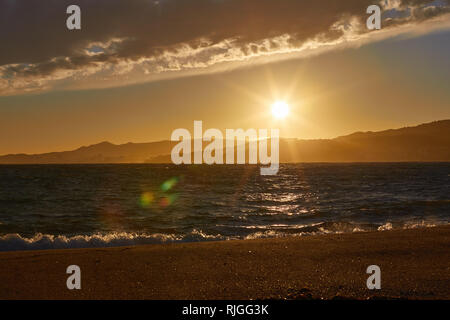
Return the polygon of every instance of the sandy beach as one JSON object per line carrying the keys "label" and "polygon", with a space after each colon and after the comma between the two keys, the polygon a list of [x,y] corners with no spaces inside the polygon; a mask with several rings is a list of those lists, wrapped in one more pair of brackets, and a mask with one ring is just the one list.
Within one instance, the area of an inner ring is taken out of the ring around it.
{"label": "sandy beach", "polygon": [[[0,253],[0,299],[299,299],[342,298],[365,299],[371,298],[450,299],[450,226],[379,232],[220,242],[186,243],[129,247],[6,252]],[[66,285],[66,267],[74,264],[81,267],[82,290],[67,290]],[[380,266],[382,289],[373,291],[366,288],[366,268],[373,264]]]}

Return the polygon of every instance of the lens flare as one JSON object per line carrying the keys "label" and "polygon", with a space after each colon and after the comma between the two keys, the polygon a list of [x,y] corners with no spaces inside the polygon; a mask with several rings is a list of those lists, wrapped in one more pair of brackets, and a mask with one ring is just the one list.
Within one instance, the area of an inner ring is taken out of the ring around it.
{"label": "lens flare", "polygon": [[159,205],[164,208],[172,205],[176,200],[178,196],[176,194],[172,194],[172,195],[165,196],[160,200]]}
{"label": "lens flare", "polygon": [[154,195],[150,192],[146,192],[141,195],[139,203],[142,208],[149,208],[153,202],[154,200]]}
{"label": "lens flare", "polygon": [[174,177],[164,182],[161,186],[161,190],[164,192],[166,192],[170,190],[178,183],[179,179],[176,177]]}
{"label": "lens flare", "polygon": [[124,215],[121,208],[120,204],[116,203],[106,203],[101,206],[99,214],[99,220],[103,226],[107,229],[120,230],[123,224]]}

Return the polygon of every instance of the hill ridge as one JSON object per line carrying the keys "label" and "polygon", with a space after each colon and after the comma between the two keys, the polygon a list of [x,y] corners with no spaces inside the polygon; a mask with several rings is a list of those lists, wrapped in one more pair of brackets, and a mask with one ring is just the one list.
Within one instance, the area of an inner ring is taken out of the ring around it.
{"label": "hill ridge", "polygon": [[[356,132],[331,139],[307,139],[284,138],[280,139],[280,162],[367,162],[390,161],[394,162],[411,161],[450,161],[450,118],[417,125],[379,131]],[[36,154],[11,154],[0,156],[0,164],[26,164],[117,163],[170,163],[170,152],[176,143],[168,140],[156,141],[157,142],[115,144],[108,141],[103,141],[99,143],[80,147],[74,150]]]}

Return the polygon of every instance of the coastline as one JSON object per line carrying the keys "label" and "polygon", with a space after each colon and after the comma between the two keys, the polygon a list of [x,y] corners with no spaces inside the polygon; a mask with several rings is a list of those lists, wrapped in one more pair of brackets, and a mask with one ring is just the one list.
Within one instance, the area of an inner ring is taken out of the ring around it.
{"label": "coastline", "polygon": [[[336,234],[286,238],[186,243],[158,244],[127,247],[0,252],[0,299],[214,299],[331,299],[340,298],[363,299],[373,298],[396,299],[450,299],[450,225],[436,227],[347,234]],[[81,269],[82,290],[68,290],[66,286],[66,268],[70,265],[78,265]],[[368,290],[366,286],[366,267],[374,264],[381,267],[381,290]]]}

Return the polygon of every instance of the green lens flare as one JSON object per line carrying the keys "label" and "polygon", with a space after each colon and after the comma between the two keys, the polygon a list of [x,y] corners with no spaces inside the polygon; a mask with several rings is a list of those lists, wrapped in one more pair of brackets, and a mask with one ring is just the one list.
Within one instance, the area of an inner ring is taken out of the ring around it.
{"label": "green lens flare", "polygon": [[161,190],[164,192],[166,192],[170,190],[178,183],[179,179],[176,177],[174,177],[164,182],[161,186]]}

